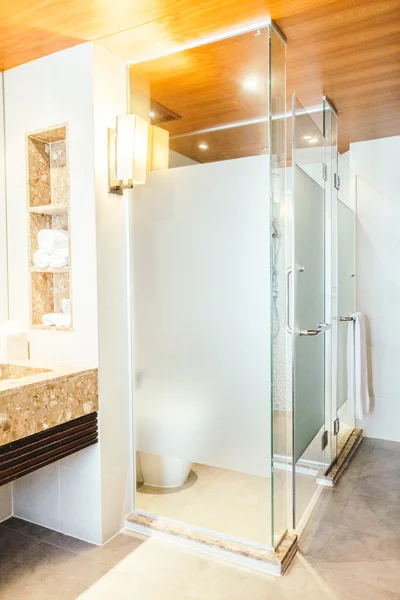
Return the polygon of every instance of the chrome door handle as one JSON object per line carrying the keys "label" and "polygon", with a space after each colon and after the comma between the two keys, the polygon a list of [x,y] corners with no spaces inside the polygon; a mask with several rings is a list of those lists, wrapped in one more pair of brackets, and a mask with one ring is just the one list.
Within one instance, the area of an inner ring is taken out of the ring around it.
{"label": "chrome door handle", "polygon": [[302,336],[315,336],[322,332],[327,330],[331,328],[331,324],[326,323],[322,323],[320,324],[319,324],[317,329],[301,330],[299,331],[299,335]]}
{"label": "chrome door handle", "polygon": [[322,330],[320,329],[310,329],[306,330],[300,330],[299,333],[300,336],[315,336],[319,334]]}

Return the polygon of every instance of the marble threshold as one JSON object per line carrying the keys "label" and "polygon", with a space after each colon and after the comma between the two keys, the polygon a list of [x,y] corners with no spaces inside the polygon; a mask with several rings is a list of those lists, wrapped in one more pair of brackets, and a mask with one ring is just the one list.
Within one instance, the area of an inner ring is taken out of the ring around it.
{"label": "marble threshold", "polygon": [[343,473],[356,450],[361,443],[363,436],[363,430],[361,429],[355,428],[337,458],[328,469],[325,474],[321,475],[317,478],[317,484],[331,487],[335,486],[340,477]]}
{"label": "marble threshold", "polygon": [[157,538],[213,556],[220,558],[277,576],[282,576],[297,551],[297,535],[286,533],[275,550],[263,547],[217,535],[216,533],[191,527],[187,525],[155,516],[135,512],[127,516],[125,523],[125,529],[138,533]]}

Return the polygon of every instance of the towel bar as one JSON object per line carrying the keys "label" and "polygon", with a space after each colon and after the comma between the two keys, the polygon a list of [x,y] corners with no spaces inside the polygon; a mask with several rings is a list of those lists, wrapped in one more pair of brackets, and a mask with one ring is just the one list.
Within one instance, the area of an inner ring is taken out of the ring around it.
{"label": "towel bar", "polygon": [[349,317],[340,317],[340,321],[343,322],[349,322],[354,320],[355,319],[351,316],[347,316]]}

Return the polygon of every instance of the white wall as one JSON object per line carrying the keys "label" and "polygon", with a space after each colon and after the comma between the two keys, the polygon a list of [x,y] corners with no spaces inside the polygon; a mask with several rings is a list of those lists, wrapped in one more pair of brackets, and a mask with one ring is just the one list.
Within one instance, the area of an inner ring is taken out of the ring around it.
{"label": "white wall", "polygon": [[127,249],[128,231],[128,204],[131,200],[131,192],[125,192],[123,196],[108,193],[108,155],[107,128],[115,128],[117,114],[126,114],[127,106],[127,77],[126,66],[118,59],[99,46],[94,45],[94,92],[96,200],[97,210],[97,249],[99,361],[99,414],[101,466],[103,540],[106,540],[122,528],[124,520],[130,509],[131,461],[132,457],[131,444],[132,425],[131,416],[130,324],[128,314],[128,286],[129,282]]}
{"label": "white wall", "polygon": [[137,449],[156,454],[165,454],[219,467],[263,475],[269,475],[270,436],[270,283],[268,156],[262,156],[190,166],[152,173],[146,186],[134,191],[133,237],[136,383],[135,397]]}
{"label": "white wall", "polygon": [[58,361],[83,365],[97,366],[97,319],[96,244],[94,178],[92,44],[85,44],[42,58],[5,72],[5,87],[7,203],[9,238],[8,254],[9,262],[9,290],[10,318],[29,328],[28,221],[26,141],[25,136],[29,132],[67,122],[69,129],[69,146],[71,229],[73,315],[74,327],[73,332],[30,331],[31,358]]}
{"label": "white wall", "polygon": [[4,152],[5,146],[3,109],[3,72],[0,77],[0,324],[4,322],[8,317],[8,293],[7,238],[7,213],[6,204],[5,181],[5,157]]}
{"label": "white wall", "polygon": [[[5,73],[5,93],[7,176],[7,193],[10,318],[19,322],[28,329],[29,324],[28,224],[27,175],[25,135],[29,132],[67,122],[69,130],[69,143],[72,272],[72,286],[74,318],[74,332],[29,331],[31,358],[36,360],[65,362],[71,364],[98,366],[97,326],[96,224],[95,219],[93,84],[93,45],[88,43],[51,55],[10,70]],[[100,476],[100,448],[95,446],[51,465],[14,482],[14,514],[74,536],[98,543],[102,542]]]}
{"label": "white wall", "polygon": [[71,203],[72,290],[75,329],[71,332],[30,331],[31,359],[54,360],[74,364],[99,366],[99,444],[69,457],[14,482],[14,515],[96,543],[102,543],[118,532],[129,509],[131,465],[131,434],[130,355],[129,351],[127,229],[129,196],[108,195],[108,156],[107,127],[115,127],[116,116],[127,111],[127,82],[125,65],[102,48],[88,43],[34,61],[6,72],[7,185],[11,317],[29,328],[28,234],[25,137],[27,132],[66,122],[69,127],[69,152]]}
{"label": "white wall", "polygon": [[400,401],[399,397],[400,381],[400,330],[398,313],[400,304],[399,258],[400,254],[400,212],[399,177],[400,136],[351,144],[350,149],[350,165],[357,175],[357,309],[366,315],[368,330],[367,336],[370,365],[370,390],[373,400],[373,407],[371,412],[360,424],[364,429],[367,436],[400,441]]}
{"label": "white wall", "polygon": [[34,61],[6,72],[6,103],[8,202],[10,240],[9,251],[11,317],[29,327],[28,248],[26,166],[25,136],[27,132],[66,122],[69,127],[69,150],[71,205],[72,286],[74,318],[74,332],[30,331],[31,359],[54,360],[74,364],[99,366],[99,444],[71,456],[14,482],[14,515],[95,543],[102,543],[118,532],[129,509],[131,465],[131,433],[130,354],[129,349],[127,232],[129,195],[119,196],[108,194],[108,156],[107,127],[115,127],[116,116],[127,111],[127,82],[125,65],[102,48],[90,42]]}

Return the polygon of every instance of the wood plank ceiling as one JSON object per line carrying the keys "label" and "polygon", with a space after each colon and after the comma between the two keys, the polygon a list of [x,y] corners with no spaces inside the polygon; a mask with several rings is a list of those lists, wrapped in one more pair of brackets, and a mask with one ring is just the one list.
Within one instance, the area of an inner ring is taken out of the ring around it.
{"label": "wood plank ceiling", "polygon": [[256,22],[271,16],[288,38],[287,67],[287,90],[296,92],[304,105],[316,105],[324,93],[332,99],[340,114],[339,142],[341,151],[347,149],[349,142],[400,134],[400,0],[246,0],[135,0],[39,0],[35,3],[29,0],[0,3],[0,69],[5,70],[53,52],[90,40],[96,40],[127,62],[136,62],[181,44],[232,28]]}
{"label": "wood plank ceiling", "polygon": [[[151,96],[152,102],[150,115],[153,122],[170,132],[170,149],[197,162],[209,162],[260,155],[268,153],[269,55],[269,31],[266,26],[254,30],[168,55],[135,64],[131,67],[131,90],[133,107],[143,105],[138,99],[138,74],[147,81],[145,97]],[[284,45],[277,34],[273,42],[273,95],[278,105],[277,112],[284,112],[284,88],[278,88],[283,79],[284,57]],[[306,115],[299,115],[296,120],[296,147],[317,148],[322,142],[322,136],[312,119]],[[320,98],[320,111],[312,117],[322,126],[322,103]],[[273,136],[282,130],[281,123],[277,122],[272,131]],[[287,127],[287,144],[290,145],[291,129]],[[168,119],[168,114],[174,115],[174,119]],[[274,69],[279,65],[279,73]]]}

